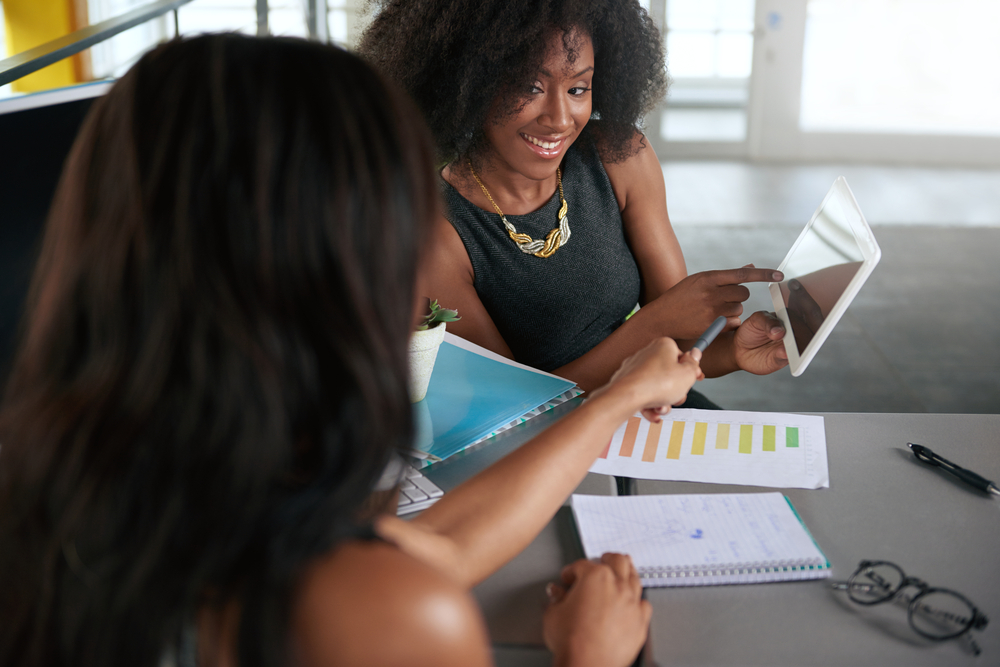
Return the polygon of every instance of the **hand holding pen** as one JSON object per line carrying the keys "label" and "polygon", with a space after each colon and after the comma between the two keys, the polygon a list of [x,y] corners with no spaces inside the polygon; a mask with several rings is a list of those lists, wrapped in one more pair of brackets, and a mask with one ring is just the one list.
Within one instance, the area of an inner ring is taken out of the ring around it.
{"label": "hand holding pen", "polygon": [[1000,496],[1000,488],[993,482],[971,471],[961,467],[936,454],[927,447],[913,443],[907,443],[916,457],[921,461],[940,468],[973,487],[984,492]]}
{"label": "hand holding pen", "polygon": [[[719,316],[702,334],[697,340],[689,351],[679,356],[682,360],[685,355],[690,355],[695,361],[700,362],[702,355],[704,351],[724,329],[727,323],[727,318],[723,316]],[[659,422],[661,417],[669,412],[672,407],[668,405],[664,405],[656,408],[651,408],[643,410],[643,414],[650,422]],[[704,375],[699,369],[697,380],[703,379]],[[681,405],[686,399],[686,397],[673,405]]]}

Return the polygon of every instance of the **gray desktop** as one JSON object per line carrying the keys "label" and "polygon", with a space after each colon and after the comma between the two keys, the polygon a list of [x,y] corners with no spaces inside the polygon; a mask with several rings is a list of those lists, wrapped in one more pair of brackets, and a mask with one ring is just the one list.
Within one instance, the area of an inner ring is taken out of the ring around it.
{"label": "gray desktop", "polygon": [[[831,580],[765,584],[648,589],[654,611],[645,665],[920,665],[1000,663],[1000,636],[997,625],[1000,591],[997,556],[1000,551],[1000,500],[971,488],[944,472],[916,461],[906,442],[923,443],[959,464],[993,479],[1000,477],[1000,415],[862,414],[828,414],[824,415],[831,480],[829,489],[783,489],[833,566]],[[582,556],[569,510],[565,506],[525,551],[474,590],[485,614],[499,665],[550,665],[540,634],[546,582],[555,580],[562,566]],[[977,658],[963,638],[936,643],[922,638],[908,626],[906,606],[894,603],[865,608],[848,600],[846,593],[831,589],[829,581],[848,579],[862,558],[891,561],[931,586],[953,589],[968,597],[993,623],[971,633],[983,653]],[[433,466],[426,474],[446,491],[531,438],[574,406],[568,405],[497,436],[492,444],[467,456]],[[762,492],[762,487],[639,480],[639,494]],[[607,477],[589,474],[577,492],[611,494],[614,488]]]}

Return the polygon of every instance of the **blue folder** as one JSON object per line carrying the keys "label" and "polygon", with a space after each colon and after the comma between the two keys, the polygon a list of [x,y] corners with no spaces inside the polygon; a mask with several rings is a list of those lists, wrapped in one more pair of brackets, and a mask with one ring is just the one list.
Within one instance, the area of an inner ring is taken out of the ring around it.
{"label": "blue folder", "polygon": [[439,459],[445,459],[527,412],[558,396],[575,386],[573,382],[509,365],[480,355],[444,341],[440,347],[425,399],[414,404],[417,434],[414,448]]}

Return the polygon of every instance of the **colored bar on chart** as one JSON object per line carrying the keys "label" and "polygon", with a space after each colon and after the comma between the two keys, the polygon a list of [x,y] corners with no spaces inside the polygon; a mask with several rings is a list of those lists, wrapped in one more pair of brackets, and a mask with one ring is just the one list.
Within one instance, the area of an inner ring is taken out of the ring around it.
{"label": "colored bar on chart", "polygon": [[797,448],[799,445],[799,427],[786,427],[786,447],[791,448]]}
{"label": "colored bar on chart", "polygon": [[708,424],[704,422],[696,422],[695,425],[691,451],[692,455],[703,455],[704,453]]}
{"label": "colored bar on chart", "polygon": [[612,441],[610,439],[600,455],[599,458],[606,459],[608,455]]}
{"label": "colored bar on chart", "polygon": [[628,419],[625,432],[620,450],[620,456],[627,457],[632,457],[634,447],[636,440],[641,419],[634,416]]}
{"label": "colored bar on chart", "polygon": [[763,425],[763,451],[775,452],[776,436],[776,426],[772,425]]}
{"label": "colored bar on chart", "polygon": [[680,455],[681,445],[686,423],[682,421],[675,421],[672,426],[666,458],[669,459],[679,459]]}
{"label": "colored bar on chart", "polygon": [[752,451],[752,437],[753,425],[740,425],[739,453],[744,454],[750,454]]}
{"label": "colored bar on chart", "polygon": [[728,449],[728,446],[730,434],[730,424],[718,423],[715,447],[717,449]]}
{"label": "colored bar on chart", "polygon": [[643,462],[654,462],[663,423],[662,421],[658,423],[651,423],[647,436],[642,458]]}

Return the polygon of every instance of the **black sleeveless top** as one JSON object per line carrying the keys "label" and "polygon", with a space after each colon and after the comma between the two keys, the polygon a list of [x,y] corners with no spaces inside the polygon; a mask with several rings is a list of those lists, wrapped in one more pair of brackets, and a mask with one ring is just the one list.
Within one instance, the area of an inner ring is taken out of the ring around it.
{"label": "black sleeveless top", "polygon": [[[497,213],[478,208],[442,179],[447,218],[461,237],[474,269],[474,284],[479,297],[517,361],[548,372],[581,357],[613,332],[638,303],[641,275],[625,239],[619,207],[609,179],[594,147],[570,147],[561,166],[571,239],[547,259],[522,253],[510,238]],[[548,203],[530,214],[506,216],[518,231],[537,239],[545,237],[557,224],[560,204],[558,189]]]}

